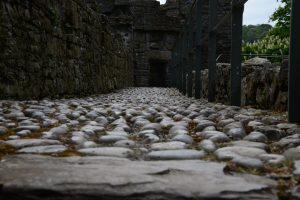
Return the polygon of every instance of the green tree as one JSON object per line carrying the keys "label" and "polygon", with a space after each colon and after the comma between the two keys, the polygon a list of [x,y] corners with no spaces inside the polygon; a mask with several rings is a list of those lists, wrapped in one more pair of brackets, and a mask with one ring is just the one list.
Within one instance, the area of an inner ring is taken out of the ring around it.
{"label": "green tree", "polygon": [[276,0],[279,1],[284,5],[278,7],[277,9],[272,15],[270,18],[270,20],[276,22],[275,26],[269,33],[269,35],[276,35],[282,38],[289,37],[290,27],[290,23],[291,5],[291,0]]}
{"label": "green tree", "polygon": [[252,43],[256,41],[260,40],[266,36],[272,27],[271,25],[267,24],[261,24],[259,25],[244,25],[243,28],[243,40],[244,42],[248,42]]}

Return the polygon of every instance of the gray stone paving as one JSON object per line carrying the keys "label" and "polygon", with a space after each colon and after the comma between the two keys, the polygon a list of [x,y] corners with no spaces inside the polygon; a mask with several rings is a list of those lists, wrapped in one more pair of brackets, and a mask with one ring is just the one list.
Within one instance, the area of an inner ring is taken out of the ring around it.
{"label": "gray stone paving", "polygon": [[85,98],[33,101],[0,101],[0,145],[1,149],[0,178],[0,196],[12,199],[19,197],[12,191],[18,191],[20,196],[26,197],[32,195],[38,200],[40,193],[32,194],[39,189],[62,199],[66,199],[68,194],[79,199],[92,199],[100,195],[105,199],[123,198],[132,199],[213,199],[217,197],[221,199],[255,199],[298,198],[298,178],[299,164],[294,165],[294,160],[300,160],[300,129],[298,125],[287,123],[285,114],[251,108],[243,108],[211,103],[182,96],[177,90],[165,88],[130,88],[111,94],[97,95]]}

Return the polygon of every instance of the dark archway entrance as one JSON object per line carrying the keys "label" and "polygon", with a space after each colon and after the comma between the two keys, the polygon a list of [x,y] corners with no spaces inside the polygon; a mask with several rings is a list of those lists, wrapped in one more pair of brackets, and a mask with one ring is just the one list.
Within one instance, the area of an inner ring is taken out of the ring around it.
{"label": "dark archway entrance", "polygon": [[163,62],[150,62],[150,73],[149,82],[149,86],[154,87],[165,87],[166,85],[166,79],[167,67],[167,63]]}

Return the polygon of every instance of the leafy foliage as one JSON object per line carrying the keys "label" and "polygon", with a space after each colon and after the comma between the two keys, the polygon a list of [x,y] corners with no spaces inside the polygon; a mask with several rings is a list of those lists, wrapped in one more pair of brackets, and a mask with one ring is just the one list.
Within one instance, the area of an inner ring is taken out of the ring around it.
{"label": "leafy foliage", "polygon": [[[273,35],[269,35],[258,41],[252,43],[248,42],[244,42],[243,45],[242,50],[243,54],[261,54],[280,55],[288,55],[289,49],[289,38],[282,38],[278,36]],[[280,57],[279,59],[273,58],[274,59],[269,59],[273,62],[275,62],[280,61]]]}
{"label": "leafy foliage", "polygon": [[[271,28],[265,24],[254,26],[255,25],[244,26],[244,41],[242,50],[243,54],[257,54],[280,55],[289,55],[289,38],[290,24],[291,4],[291,0],[276,0],[281,2],[282,4],[272,15],[269,20],[276,22],[275,27]],[[272,58],[271,61],[274,62],[280,61],[280,58]]]}
{"label": "leafy foliage", "polygon": [[281,2],[283,5],[278,8],[272,15],[270,18],[270,20],[276,22],[275,26],[269,33],[269,35],[276,35],[282,38],[284,38],[289,37],[290,25],[291,4],[291,0],[280,0]]}
{"label": "leafy foliage", "polygon": [[261,39],[265,37],[268,33],[272,27],[271,25],[267,24],[261,24],[259,25],[244,25],[243,28],[243,39],[245,42],[249,42],[252,43]]}

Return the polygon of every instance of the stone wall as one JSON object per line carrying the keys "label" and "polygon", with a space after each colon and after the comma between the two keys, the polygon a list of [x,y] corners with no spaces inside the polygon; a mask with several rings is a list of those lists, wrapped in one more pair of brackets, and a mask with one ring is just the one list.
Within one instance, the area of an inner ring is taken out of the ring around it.
{"label": "stone wall", "polygon": [[[242,106],[251,106],[263,109],[272,109],[278,111],[287,111],[288,91],[288,65],[287,61],[284,61],[281,66],[272,65],[271,63],[267,62],[256,62],[262,59],[253,59],[243,64],[242,69]],[[219,63],[217,64],[216,87],[216,102],[219,102],[229,104],[230,100],[230,64]],[[208,84],[208,69],[202,71],[202,91],[201,91],[203,98],[207,98]]]}
{"label": "stone wall", "polygon": [[1,0],[0,7],[0,98],[17,98],[21,99],[66,96],[83,95],[108,92],[112,90],[132,85],[132,54],[123,46],[122,37],[111,32],[107,17],[101,14],[100,8],[95,1],[88,0]]}
{"label": "stone wall", "polygon": [[166,15],[166,11],[161,7],[158,1],[152,0],[97,0],[104,8],[104,13],[109,17],[110,25],[119,33],[123,36],[125,45],[132,50],[134,66],[134,80],[135,86],[165,86],[167,74],[168,73],[167,64],[171,57],[171,51],[181,26],[180,23],[179,18]]}
{"label": "stone wall", "polygon": [[[135,86],[169,86],[169,74],[171,71],[170,67],[167,65],[171,58],[171,52],[184,23],[186,16],[190,11],[192,0],[167,0],[166,5],[159,5],[159,2],[154,0],[97,0],[104,8],[104,13],[109,17],[111,26],[123,36],[125,44],[132,50],[134,65],[134,76]],[[219,61],[224,62],[229,62],[229,58],[231,38],[230,25],[231,24],[227,23],[218,30],[217,36],[218,40],[217,56],[222,55]],[[220,0],[217,13],[219,19],[230,10],[230,0]],[[205,0],[203,12],[203,34],[207,34],[208,20],[208,0]],[[204,68],[207,68],[207,41],[203,45],[203,62]]]}

